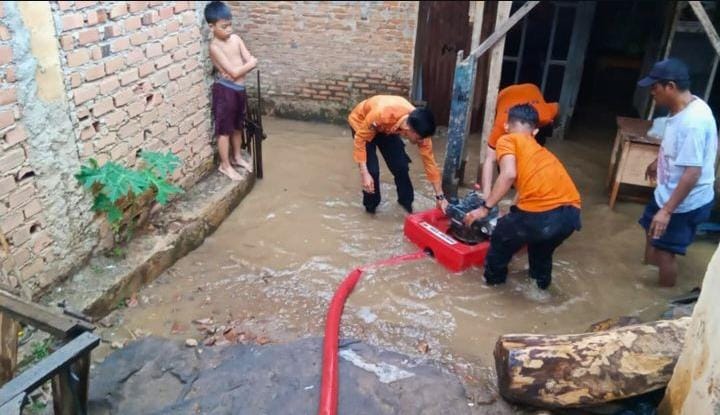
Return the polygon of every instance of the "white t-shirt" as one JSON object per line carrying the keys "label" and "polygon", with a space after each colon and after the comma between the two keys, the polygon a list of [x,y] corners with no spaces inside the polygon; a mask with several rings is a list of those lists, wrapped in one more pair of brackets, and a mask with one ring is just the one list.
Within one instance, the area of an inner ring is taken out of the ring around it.
{"label": "white t-shirt", "polygon": [[682,175],[685,167],[702,167],[700,178],[688,195],[680,204],[674,212],[679,213],[687,212],[703,206],[714,200],[715,164],[718,144],[717,125],[711,110],[705,102],[696,97],[683,110],[667,119],[658,159],[658,173],[657,186],[654,193],[657,204],[661,207],[667,203],[672,193],[677,186]]}

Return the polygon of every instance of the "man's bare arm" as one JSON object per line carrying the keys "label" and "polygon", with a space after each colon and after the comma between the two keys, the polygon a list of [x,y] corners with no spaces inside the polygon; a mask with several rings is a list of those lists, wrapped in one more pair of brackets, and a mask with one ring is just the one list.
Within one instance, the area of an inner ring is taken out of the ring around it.
{"label": "man's bare arm", "polygon": [[500,166],[500,173],[490,193],[486,198],[485,205],[469,212],[465,215],[464,222],[468,227],[476,220],[484,218],[490,213],[487,207],[492,208],[496,206],[508,192],[514,183],[517,176],[516,163],[515,155],[509,154],[502,157],[499,162]]}
{"label": "man's bare arm", "polygon": [[487,198],[489,195],[492,188],[492,182],[494,174],[495,165],[496,161],[496,154],[495,150],[488,146],[485,160],[482,167],[481,180],[481,186],[483,197]]}
{"label": "man's bare arm", "polygon": [[677,186],[673,191],[667,203],[664,204],[654,216],[649,229],[649,233],[651,237],[656,239],[661,237],[665,232],[670,221],[672,214],[688,195],[698,181],[702,171],[702,167],[685,167],[683,174],[681,176]]}
{"label": "man's bare arm", "polygon": [[500,173],[491,191],[489,196],[486,197],[486,205],[492,207],[496,206],[508,192],[514,183],[517,177],[516,164],[516,159],[514,155],[509,154],[502,157],[499,163],[500,165]]}
{"label": "man's bare arm", "polygon": [[672,193],[667,203],[662,208],[667,210],[669,213],[673,213],[695,186],[701,175],[702,171],[702,167],[685,167],[684,171],[678,183],[678,185]]}

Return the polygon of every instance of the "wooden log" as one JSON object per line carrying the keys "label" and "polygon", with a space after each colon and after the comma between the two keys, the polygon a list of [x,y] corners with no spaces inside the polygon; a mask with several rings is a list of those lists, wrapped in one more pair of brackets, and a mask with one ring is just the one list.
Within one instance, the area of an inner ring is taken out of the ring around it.
{"label": "wooden log", "polygon": [[690,318],[681,318],[627,326],[599,332],[570,335],[546,335],[516,334],[500,336],[494,351],[500,393],[507,401],[547,408],[567,408],[600,404],[645,393],[665,387],[671,376],[681,349]]}
{"label": "wooden log", "polygon": [[642,322],[637,317],[629,316],[621,316],[619,317],[611,318],[594,323],[590,325],[587,331],[590,332],[600,332],[621,327],[632,325],[641,324]]}

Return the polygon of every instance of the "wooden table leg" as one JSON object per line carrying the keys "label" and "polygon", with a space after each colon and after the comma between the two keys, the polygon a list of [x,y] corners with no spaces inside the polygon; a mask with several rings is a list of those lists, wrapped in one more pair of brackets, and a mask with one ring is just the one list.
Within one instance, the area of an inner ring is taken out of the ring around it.
{"label": "wooden table leg", "polygon": [[620,182],[617,180],[615,180],[610,195],[609,205],[611,210],[615,209],[614,208],[617,197],[619,190]]}
{"label": "wooden table leg", "polygon": [[613,173],[616,169],[617,163],[618,163],[617,156],[621,140],[621,134],[618,128],[615,138],[611,154],[610,163],[607,177],[606,182],[606,188],[609,187],[613,180]]}
{"label": "wooden table leg", "polygon": [[615,204],[618,194],[620,185],[623,178],[625,167],[628,161],[627,158],[629,152],[630,146],[629,142],[623,143],[622,154],[619,161],[617,171],[615,175],[614,180],[613,186],[610,195],[609,205],[611,210],[614,209]]}

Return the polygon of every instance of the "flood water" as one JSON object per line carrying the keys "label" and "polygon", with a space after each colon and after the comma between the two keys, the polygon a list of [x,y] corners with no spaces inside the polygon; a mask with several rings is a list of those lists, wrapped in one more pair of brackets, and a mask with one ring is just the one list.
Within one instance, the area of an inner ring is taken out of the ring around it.
{"label": "flood water", "polygon": [[[300,337],[322,335],[326,308],[336,287],[350,270],[361,265],[418,249],[402,236],[404,212],[397,203],[391,175],[381,162],[383,202],[375,216],[367,215],[361,205],[358,171],[351,158],[352,144],[348,131],[338,126],[271,119],[267,120],[268,139],[265,143],[265,178],[257,182],[252,192],[205,243],[180,261],[137,295],[139,305],[115,312],[118,324],[103,333],[110,342],[128,339],[131,331],[182,339],[199,336],[191,321],[211,317],[217,322],[240,321],[247,330],[279,343]],[[654,321],[667,308],[668,300],[699,285],[715,244],[704,240],[692,245],[688,256],[680,259],[679,285],[671,290],[656,287],[657,269],[641,264],[645,236],[636,222],[644,205],[622,201],[611,211],[603,188],[613,132],[606,136],[587,134],[579,139],[554,143],[551,147],[565,163],[583,195],[583,228],[557,250],[554,260],[554,281],[548,291],[540,291],[526,275],[527,257],[515,258],[507,285],[487,287],[481,279],[481,268],[452,274],[431,259],[375,270],[364,275],[348,301],[342,323],[342,334],[409,354],[419,354],[418,343],[429,345],[427,355],[481,379],[492,378],[494,342],[504,333],[569,333],[585,331],[590,324],[607,318],[628,315]],[[424,178],[416,149],[408,148],[416,192],[415,210],[420,211],[434,206],[430,187]],[[435,140],[435,148],[440,164],[444,153],[444,140]],[[477,168],[471,163],[468,176]]]}

